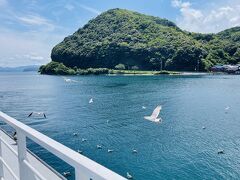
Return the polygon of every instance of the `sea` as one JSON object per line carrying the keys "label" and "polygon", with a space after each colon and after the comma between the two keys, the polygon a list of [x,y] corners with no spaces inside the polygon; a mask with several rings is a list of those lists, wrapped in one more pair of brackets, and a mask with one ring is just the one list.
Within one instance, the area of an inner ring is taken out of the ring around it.
{"label": "sea", "polygon": [[[213,75],[199,74],[144,76],[66,76],[68,77],[43,75],[34,72],[2,73],[0,75],[0,110],[57,141],[76,151],[81,150],[83,155],[93,160],[125,177],[127,172],[137,180],[161,180],[184,179],[188,180],[209,179],[240,179],[240,76],[234,75]],[[74,169],[34,142],[28,139],[28,148],[60,173],[70,171],[69,180],[74,179]],[[157,105],[163,106],[160,115],[163,123],[155,123],[145,120],[144,116],[151,115]],[[32,112],[44,112],[47,118],[27,117]],[[15,131],[1,122],[1,127],[11,134]],[[218,154],[218,150],[224,150],[224,154]],[[98,149],[96,145],[101,145],[103,149]],[[115,150],[108,154],[108,149]],[[64,81],[67,78],[75,81]],[[78,136],[73,136],[73,133],[78,133]],[[134,148],[138,153],[133,153]],[[91,97],[93,102],[89,103]]]}

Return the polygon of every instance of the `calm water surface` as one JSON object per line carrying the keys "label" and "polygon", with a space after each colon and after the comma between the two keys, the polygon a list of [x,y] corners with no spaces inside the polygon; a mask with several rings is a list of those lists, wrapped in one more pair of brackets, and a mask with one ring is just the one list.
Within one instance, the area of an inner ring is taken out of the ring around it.
{"label": "calm water surface", "polygon": [[[124,76],[78,76],[70,78],[79,81],[75,83],[66,83],[61,76],[48,76],[31,73],[0,73],[0,110],[75,150],[81,149],[84,155],[92,159],[124,176],[129,172],[135,179],[142,180],[171,179],[240,179],[240,76],[227,76],[223,75],[215,76]],[[29,148],[61,173],[69,170],[73,173],[73,169],[34,143],[29,142]],[[161,116],[163,120],[163,124],[155,124],[144,120],[143,116],[151,114],[152,110],[159,104],[163,106]],[[45,111],[47,119],[26,118],[31,111]],[[221,155],[217,154],[218,149],[224,149],[225,154]],[[98,150],[96,144],[101,144],[104,149]],[[132,149],[138,149],[138,154],[132,154]],[[74,132],[80,133],[78,137],[72,137]],[[106,149],[114,149],[114,153],[108,153]],[[93,98],[94,103],[88,104],[89,98]],[[86,138],[87,142],[82,142],[81,138]],[[230,108],[227,113],[225,109],[228,105]],[[1,125],[6,129],[10,131],[8,127]],[[207,127],[204,131],[201,126]],[[146,109],[141,108],[146,105]]]}

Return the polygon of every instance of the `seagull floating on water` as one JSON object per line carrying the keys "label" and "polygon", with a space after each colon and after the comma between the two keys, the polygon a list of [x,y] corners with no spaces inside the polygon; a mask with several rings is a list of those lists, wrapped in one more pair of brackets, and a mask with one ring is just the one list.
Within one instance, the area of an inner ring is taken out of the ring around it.
{"label": "seagull floating on water", "polygon": [[135,148],[134,150],[133,148],[132,153],[138,153],[138,152]]}
{"label": "seagull floating on water", "polygon": [[84,138],[83,139],[82,137],[82,142],[84,142],[88,140]]}
{"label": "seagull floating on water", "polygon": [[225,110],[229,110],[230,108],[228,105],[225,109]]}
{"label": "seagull floating on water", "polygon": [[219,149],[217,153],[220,154],[224,154],[224,150],[222,148],[220,151]]}
{"label": "seagull floating on water", "polygon": [[77,82],[79,81],[74,80],[64,77],[63,78],[65,82]]}
{"label": "seagull floating on water", "polygon": [[108,153],[110,153],[114,151],[113,149],[108,149]]}
{"label": "seagull floating on water", "polygon": [[32,112],[27,116],[30,117],[34,115],[37,116],[44,116],[42,117],[47,118],[45,113],[43,112]]}
{"label": "seagull floating on water", "polygon": [[63,174],[65,177],[70,176],[71,176],[71,173],[68,171],[64,172]]}
{"label": "seagull floating on water", "polygon": [[97,149],[102,149],[102,146],[101,145],[97,145]]}
{"label": "seagull floating on water", "polygon": [[230,108],[228,105],[225,109],[225,113],[228,113],[228,111]]}
{"label": "seagull floating on water", "polygon": [[159,116],[159,119],[158,117],[162,108],[162,106],[158,105],[154,110],[151,116],[144,116],[145,119],[150,121],[158,123],[162,122],[162,120]]}
{"label": "seagull floating on water", "polygon": [[80,155],[81,154],[84,152],[78,149],[77,151]]}
{"label": "seagull floating on water", "polygon": [[73,133],[73,136],[78,136],[78,133]]}
{"label": "seagull floating on water", "polygon": [[202,129],[206,129],[205,125],[204,127],[203,125]]}
{"label": "seagull floating on water", "polygon": [[132,179],[133,178],[132,175],[131,176],[129,172],[127,172],[127,177],[128,179]]}
{"label": "seagull floating on water", "polygon": [[146,109],[146,107],[144,106],[142,106],[142,109]]}
{"label": "seagull floating on water", "polygon": [[89,101],[89,104],[93,103],[93,99],[92,97]]}

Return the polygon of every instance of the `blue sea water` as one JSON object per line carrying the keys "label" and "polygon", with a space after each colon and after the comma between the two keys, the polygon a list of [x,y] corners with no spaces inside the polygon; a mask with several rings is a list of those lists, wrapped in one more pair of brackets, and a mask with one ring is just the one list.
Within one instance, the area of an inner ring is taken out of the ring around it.
{"label": "blue sea water", "polygon": [[[38,75],[37,73],[0,73],[0,110],[69,147],[74,150],[82,150],[84,155],[107,167],[123,176],[128,172],[137,180],[178,179],[240,179],[240,76],[223,75],[161,76],[81,76],[69,77],[79,82],[75,83],[66,83],[61,76]],[[69,170],[74,173],[73,169],[34,143],[29,142],[28,146],[31,150],[61,173]],[[161,116],[163,120],[162,124],[157,124],[144,120],[144,115],[150,115],[157,105],[163,105]],[[31,111],[45,111],[47,119],[26,118]],[[224,149],[225,154],[217,154],[218,149]],[[100,143],[103,147],[100,151],[95,146]],[[72,137],[74,132],[80,133],[78,137]],[[114,149],[114,153],[108,153],[106,149]],[[137,149],[138,153],[133,155],[132,149]],[[93,98],[93,103],[88,103],[90,98]],[[86,138],[87,142],[82,142],[81,138]],[[229,106],[229,111],[224,109]],[[146,109],[141,108],[146,105]],[[203,125],[207,129],[202,129]],[[72,175],[69,179],[73,179]]]}

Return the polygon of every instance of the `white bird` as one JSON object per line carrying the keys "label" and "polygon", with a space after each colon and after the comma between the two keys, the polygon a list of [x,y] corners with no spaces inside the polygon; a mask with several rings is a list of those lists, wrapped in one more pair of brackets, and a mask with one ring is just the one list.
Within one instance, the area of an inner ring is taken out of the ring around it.
{"label": "white bird", "polygon": [[70,79],[70,78],[63,77],[64,81],[67,82],[78,82],[78,81]]}
{"label": "white bird", "polygon": [[27,116],[29,117],[34,116],[39,117],[44,116],[42,117],[47,118],[45,113],[43,112],[32,112]]}
{"label": "white bird", "polygon": [[97,145],[97,149],[102,149],[102,146],[101,145]]}
{"label": "white bird", "polygon": [[220,151],[219,149],[217,153],[220,154],[224,154],[224,150],[222,149],[220,149]]}
{"label": "white bird", "polygon": [[88,140],[84,138],[83,139],[82,137],[82,142],[84,142]]}
{"label": "white bird", "polygon": [[67,172],[64,172],[63,174],[65,177],[70,176],[71,176],[71,174],[68,170]]}
{"label": "white bird", "polygon": [[225,110],[229,110],[230,108],[228,105],[225,109]]}
{"label": "white bird", "polygon": [[146,109],[146,107],[144,106],[142,106],[142,109]]}
{"label": "white bird", "polygon": [[115,150],[109,149],[108,148],[108,153],[110,153],[114,151]]}
{"label": "white bird", "polygon": [[73,133],[73,136],[78,136],[78,133]]}
{"label": "white bird", "polygon": [[76,151],[80,154],[84,153],[82,152],[84,151],[78,150]]}
{"label": "white bird", "polygon": [[153,122],[159,123],[163,120],[159,117],[158,119],[158,117],[162,108],[162,106],[158,105],[154,110],[151,116],[144,116],[145,119]]}
{"label": "white bird", "polygon": [[89,101],[89,105],[91,103],[93,103],[93,99],[92,97]]}
{"label": "white bird", "polygon": [[127,177],[128,179],[132,179],[133,178],[132,175],[131,176],[129,172],[127,172]]}
{"label": "white bird", "polygon": [[132,153],[138,153],[138,152],[135,148],[134,150],[133,148]]}

